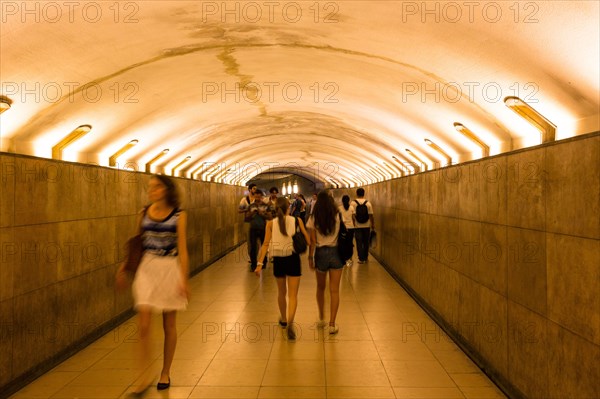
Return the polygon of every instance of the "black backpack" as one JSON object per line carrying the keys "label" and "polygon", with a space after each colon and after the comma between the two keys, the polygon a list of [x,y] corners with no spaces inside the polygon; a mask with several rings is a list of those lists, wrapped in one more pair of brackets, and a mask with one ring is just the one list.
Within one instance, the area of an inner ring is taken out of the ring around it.
{"label": "black backpack", "polygon": [[368,201],[366,201],[362,204],[360,204],[356,199],[355,201],[357,205],[356,208],[355,216],[356,214],[356,221],[360,223],[365,223],[369,221],[369,217],[368,208],[366,205]]}
{"label": "black backpack", "polygon": [[340,221],[340,226],[337,239],[337,245],[338,253],[341,259],[344,263],[352,257],[353,251],[353,241],[342,219],[341,214],[338,213]]}

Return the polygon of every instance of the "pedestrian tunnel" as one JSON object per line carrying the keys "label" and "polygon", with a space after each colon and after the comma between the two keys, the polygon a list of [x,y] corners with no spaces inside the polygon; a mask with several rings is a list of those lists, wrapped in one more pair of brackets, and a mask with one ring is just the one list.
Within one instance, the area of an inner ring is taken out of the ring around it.
{"label": "pedestrian tunnel", "polygon": [[[124,255],[124,243],[135,232],[136,214],[147,202],[147,187],[151,174],[170,175],[177,181],[189,219],[188,242],[192,274],[211,273],[219,259],[239,253],[229,267],[247,265],[240,247],[246,239],[246,227],[236,208],[251,182],[266,190],[276,186],[282,195],[330,190],[337,201],[363,187],[374,209],[378,239],[371,251],[374,264],[349,274],[347,292],[360,293],[360,284],[384,270],[395,286],[380,282],[383,292],[404,290],[509,398],[600,397],[600,168],[599,4],[595,2],[411,2],[407,1],[267,2],[1,2],[0,7],[0,258],[0,304],[1,324],[0,389],[10,395],[131,317],[131,297],[114,292],[114,273]],[[397,385],[390,396],[416,395]],[[250,279],[241,287],[257,290]]]}

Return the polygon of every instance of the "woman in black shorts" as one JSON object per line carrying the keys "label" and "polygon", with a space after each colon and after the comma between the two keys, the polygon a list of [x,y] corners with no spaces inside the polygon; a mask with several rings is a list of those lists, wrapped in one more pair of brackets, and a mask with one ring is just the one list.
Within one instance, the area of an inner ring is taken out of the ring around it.
{"label": "woman in black shorts", "polygon": [[[268,250],[273,258],[273,270],[278,284],[278,303],[281,316],[279,322],[281,327],[287,327],[288,339],[294,340],[296,336],[293,326],[294,318],[297,306],[297,297],[301,274],[301,267],[299,254],[293,252],[293,243],[292,238],[298,226],[308,243],[310,238],[301,219],[289,216],[289,201],[284,197],[279,197],[277,201],[277,217],[267,222],[264,241],[257,259],[263,260]],[[263,263],[258,261],[255,271],[258,277],[263,267]],[[289,304],[286,303],[286,293],[289,298]],[[287,318],[286,315],[286,305],[287,305]]]}

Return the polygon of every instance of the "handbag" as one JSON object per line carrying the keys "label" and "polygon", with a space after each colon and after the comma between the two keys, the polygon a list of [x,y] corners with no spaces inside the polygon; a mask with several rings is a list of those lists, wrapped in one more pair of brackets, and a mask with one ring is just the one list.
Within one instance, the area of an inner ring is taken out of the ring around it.
{"label": "handbag", "polygon": [[[124,271],[132,275],[136,273],[142,258],[143,254],[143,247],[142,230],[140,224],[138,234],[132,237],[127,241],[125,246],[126,250],[126,257],[124,261]],[[147,207],[145,207],[143,211],[142,220],[146,213]]]}
{"label": "handbag", "polygon": [[126,254],[124,270],[126,272],[133,275],[136,273],[142,258],[143,254],[143,242],[141,234],[137,234],[128,240],[126,244]]}
{"label": "handbag", "polygon": [[294,235],[292,236],[293,244],[293,248],[294,252],[300,255],[306,252],[308,247],[306,239],[304,235],[301,231],[298,231],[298,220],[296,217],[296,231]]}

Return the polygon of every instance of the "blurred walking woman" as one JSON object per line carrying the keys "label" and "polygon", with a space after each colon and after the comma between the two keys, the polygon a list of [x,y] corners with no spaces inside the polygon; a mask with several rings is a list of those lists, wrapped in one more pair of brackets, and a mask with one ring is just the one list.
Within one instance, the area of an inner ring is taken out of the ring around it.
{"label": "blurred walking woman", "polygon": [[327,276],[329,273],[330,303],[329,334],[336,334],[339,330],[335,322],[339,306],[339,287],[344,264],[339,256],[337,248],[337,238],[340,227],[341,217],[333,199],[326,191],[322,191],[318,194],[312,215],[307,223],[310,232],[309,261],[309,266],[313,271],[316,267],[317,287],[317,300],[319,316],[318,327],[325,327],[324,314],[324,294]]}
{"label": "blurred walking woman", "polygon": [[[144,254],[133,281],[132,290],[135,308],[139,316],[140,350],[140,366],[145,369],[150,364],[151,318],[152,312],[163,312],[164,348],[163,367],[157,385],[159,391],[170,387],[170,370],[177,342],[176,319],[176,311],[186,309],[189,295],[188,282],[189,263],[186,242],[187,214],[181,210],[178,191],[173,181],[169,177],[161,175],[153,175],[149,181],[148,196],[150,205],[141,213],[138,226],[141,226]],[[152,384],[151,375],[145,374],[140,380],[141,384],[134,393],[141,394]],[[117,285],[123,288],[127,280],[122,265],[117,274]]]}
{"label": "blurred walking woman", "polygon": [[[278,292],[278,304],[280,312],[279,323],[281,327],[287,327],[288,340],[295,340],[296,336],[293,324],[297,306],[297,297],[301,274],[300,254],[293,252],[293,243],[292,236],[296,233],[296,224],[308,242],[309,236],[301,219],[289,216],[290,205],[288,199],[284,197],[276,199],[277,211],[277,217],[267,222],[264,241],[257,259],[263,260],[268,250],[273,258],[273,273],[277,280]],[[255,270],[258,276],[263,267],[263,263],[259,261]],[[286,315],[286,293],[288,294],[289,302]]]}

